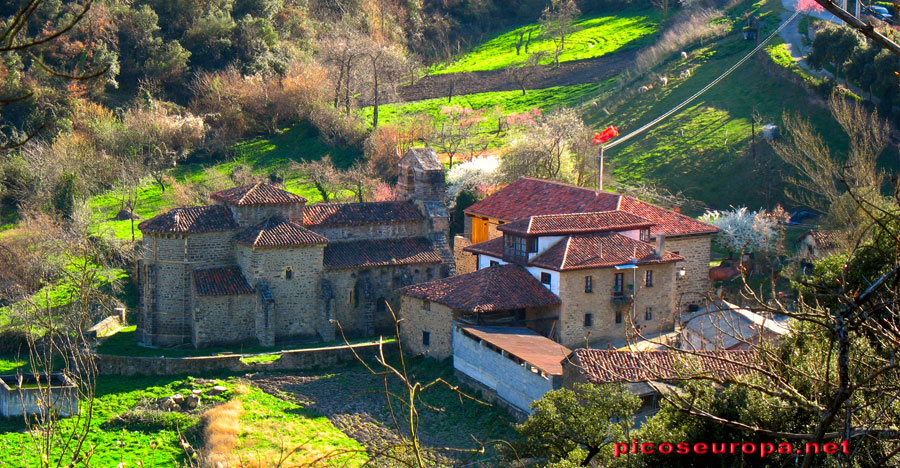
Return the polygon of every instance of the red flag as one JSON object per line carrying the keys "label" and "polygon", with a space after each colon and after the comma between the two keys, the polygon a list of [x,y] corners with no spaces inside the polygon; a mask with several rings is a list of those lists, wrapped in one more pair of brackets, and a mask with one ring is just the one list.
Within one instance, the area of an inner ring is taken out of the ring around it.
{"label": "red flag", "polygon": [[605,143],[619,135],[618,127],[614,126],[610,126],[604,130],[600,133],[594,134],[593,139],[593,144],[597,145]]}

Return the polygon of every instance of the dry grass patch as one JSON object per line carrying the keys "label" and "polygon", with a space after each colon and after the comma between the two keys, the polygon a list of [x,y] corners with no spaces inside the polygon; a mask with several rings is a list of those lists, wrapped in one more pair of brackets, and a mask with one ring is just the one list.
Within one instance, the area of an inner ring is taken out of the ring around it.
{"label": "dry grass patch", "polygon": [[232,466],[238,461],[232,454],[232,450],[237,446],[241,429],[240,418],[244,412],[242,399],[238,398],[208,410],[203,414],[204,426],[204,443],[205,465],[212,468]]}

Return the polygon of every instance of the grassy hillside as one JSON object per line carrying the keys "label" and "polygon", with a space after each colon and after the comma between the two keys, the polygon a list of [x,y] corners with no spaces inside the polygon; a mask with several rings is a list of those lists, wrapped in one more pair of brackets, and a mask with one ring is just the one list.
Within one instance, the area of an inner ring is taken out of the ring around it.
{"label": "grassy hillside", "polygon": [[[619,50],[639,47],[651,43],[654,33],[658,31],[662,15],[658,10],[627,10],[605,15],[582,18],[574,24],[573,31],[566,39],[566,48],[559,58],[561,62],[594,58]],[[523,47],[517,56],[515,47],[521,34],[524,30],[527,39],[528,31],[532,31],[529,53],[546,52],[548,56],[544,63],[551,63],[555,47],[552,38],[543,37],[540,25],[532,24],[507,31],[485,42],[449,65],[435,67],[434,73],[451,73],[501,69],[525,61],[527,57]]]}
{"label": "grassy hillside", "polygon": [[[762,206],[776,202],[785,202],[785,175],[789,172],[768,144],[758,137],[754,155],[751,132],[753,115],[759,116],[758,125],[773,124],[781,126],[784,111],[797,112],[811,120],[834,149],[846,148],[846,142],[838,125],[805,87],[791,82],[765,69],[767,61],[800,73],[779,40],[768,47],[767,56],[762,52],[684,109],[628,143],[610,150],[606,155],[617,179],[625,183],[651,182],[674,191],[684,191],[686,195],[718,208],[734,205]],[[733,32],[724,38],[691,51],[688,59],[670,61],[662,72],[671,78],[665,88],[657,83],[646,93],[633,92],[640,82],[623,91],[606,90],[606,97],[599,109],[587,112],[586,121],[598,128],[617,124],[623,135],[660,115],[690,96],[721,74],[756,45],[744,40],[738,32]],[[767,12],[774,17],[781,5],[768,5],[764,2],[755,4],[765,18]],[[690,77],[679,79],[679,70],[692,70]]]}

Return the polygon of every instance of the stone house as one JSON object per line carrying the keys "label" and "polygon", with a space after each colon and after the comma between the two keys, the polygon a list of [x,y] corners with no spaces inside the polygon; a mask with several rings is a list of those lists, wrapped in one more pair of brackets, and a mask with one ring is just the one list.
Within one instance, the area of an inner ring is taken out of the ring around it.
{"label": "stone house", "polygon": [[449,215],[443,203],[444,171],[432,149],[412,149],[398,162],[404,182],[398,185],[399,200],[386,202],[307,205],[304,198],[263,182],[210,194],[211,205],[173,209],[138,225],[145,236],[138,268],[139,300],[138,341],[147,346],[191,345],[195,347],[246,342],[271,346],[300,340],[335,340],[337,322],[350,336],[366,336],[394,329],[388,305],[400,309],[399,287],[445,277],[456,271],[448,241]]}
{"label": "stone house", "polygon": [[668,210],[629,196],[552,181],[530,178],[522,178],[465,210],[465,232],[453,240],[459,272],[473,271],[477,266],[470,256],[465,255],[465,247],[499,238],[502,234],[500,226],[534,216],[607,212],[617,211],[646,219],[651,225],[640,240],[644,242],[655,243],[665,238],[665,250],[684,258],[674,263],[678,276],[675,303],[679,310],[704,308],[711,285],[708,276],[711,240],[718,228],[682,214],[676,210]]}

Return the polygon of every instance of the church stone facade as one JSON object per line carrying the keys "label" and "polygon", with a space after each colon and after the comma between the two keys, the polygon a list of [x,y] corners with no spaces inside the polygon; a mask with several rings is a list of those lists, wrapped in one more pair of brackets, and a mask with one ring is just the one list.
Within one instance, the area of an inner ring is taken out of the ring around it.
{"label": "church stone facade", "polygon": [[262,182],[213,193],[211,205],[177,208],[139,224],[144,238],[138,273],[140,306],[137,340],[146,346],[204,346],[253,342],[270,346],[302,341],[330,341],[338,337],[338,324],[348,336],[367,336],[394,329],[389,306],[399,311],[401,287],[454,275],[454,260],[448,244],[449,214],[444,204],[444,168],[432,149],[412,149],[401,159],[397,201],[365,203],[307,205],[304,198]]}

